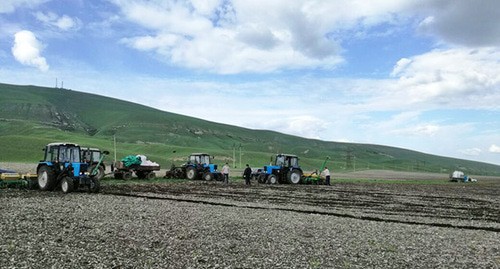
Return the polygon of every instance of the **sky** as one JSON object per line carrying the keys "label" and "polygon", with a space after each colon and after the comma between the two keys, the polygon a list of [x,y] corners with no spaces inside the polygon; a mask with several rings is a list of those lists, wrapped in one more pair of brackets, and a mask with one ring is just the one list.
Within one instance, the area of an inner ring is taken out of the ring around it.
{"label": "sky", "polygon": [[266,129],[299,136],[330,141],[377,144],[404,148],[437,155],[500,164],[500,5],[500,0],[328,0],[7,0],[0,1],[0,83],[59,87],[127,100],[166,111],[253,129]]}

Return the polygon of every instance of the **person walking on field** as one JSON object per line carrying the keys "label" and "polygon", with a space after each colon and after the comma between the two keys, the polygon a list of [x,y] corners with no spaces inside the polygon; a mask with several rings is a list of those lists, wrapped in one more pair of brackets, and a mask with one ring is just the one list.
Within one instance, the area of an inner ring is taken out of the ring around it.
{"label": "person walking on field", "polygon": [[324,170],[322,171],[322,175],[325,176],[325,185],[331,185],[330,182],[330,172],[328,168],[328,167],[325,166]]}
{"label": "person walking on field", "polygon": [[248,164],[246,164],[246,167],[244,171],[243,176],[245,180],[245,184],[247,185],[251,185],[251,177],[252,171]]}
{"label": "person walking on field", "polygon": [[224,177],[224,184],[228,184],[229,180],[229,175],[230,169],[228,163],[226,162],[224,166],[222,168],[222,173]]}

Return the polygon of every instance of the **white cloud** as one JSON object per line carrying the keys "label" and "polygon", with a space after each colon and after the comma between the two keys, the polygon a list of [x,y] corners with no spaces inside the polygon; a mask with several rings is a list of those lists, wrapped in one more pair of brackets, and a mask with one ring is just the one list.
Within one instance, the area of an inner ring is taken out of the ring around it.
{"label": "white cloud", "polygon": [[45,13],[41,12],[37,12],[36,14],[35,12],[35,17],[40,21],[47,25],[56,27],[61,30],[65,31],[72,30],[76,30],[80,28],[81,22],[78,18],[72,18],[66,15],[59,16],[56,14],[52,12]]}
{"label": "white cloud", "polygon": [[14,44],[12,48],[12,52],[16,60],[22,64],[35,67],[42,71],[47,71],[49,68],[45,58],[40,55],[43,46],[32,32],[25,30],[16,33],[15,36]]}
{"label": "white cloud", "polygon": [[26,7],[31,8],[43,3],[51,0],[2,0],[0,6],[0,13],[9,13],[14,12],[17,8],[22,7]]}
{"label": "white cloud", "polygon": [[492,144],[489,148],[489,152],[494,153],[500,153],[500,146],[495,145],[497,144]]}
{"label": "white cloud", "polygon": [[460,49],[436,50],[408,59],[401,59],[394,68],[392,75],[399,78],[392,93],[394,99],[407,105],[410,104],[415,106],[422,105],[429,107],[467,108],[498,109],[498,104],[500,100],[500,74],[497,70],[500,70],[500,51],[492,48],[483,48],[479,49]]}
{"label": "white cloud", "polygon": [[244,1],[240,0],[226,1],[137,1],[115,0],[114,3],[119,6],[125,18],[148,30],[148,35],[129,35],[121,40],[130,47],[156,53],[165,59],[177,65],[190,68],[208,70],[212,72],[227,74],[246,72],[260,73],[285,69],[319,68],[331,70],[343,62],[340,40],[333,33],[339,30],[360,24],[367,28],[387,20],[392,20],[396,13],[408,5],[387,1],[376,1],[370,4],[356,2],[352,3],[297,1]]}

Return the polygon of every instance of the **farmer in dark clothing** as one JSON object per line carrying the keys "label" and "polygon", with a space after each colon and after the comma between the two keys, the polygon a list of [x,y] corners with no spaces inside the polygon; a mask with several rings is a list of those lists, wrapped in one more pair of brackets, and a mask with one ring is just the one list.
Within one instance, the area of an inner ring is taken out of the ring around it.
{"label": "farmer in dark clothing", "polygon": [[250,182],[252,171],[248,164],[246,164],[246,167],[244,171],[243,176],[245,180],[245,184],[247,185],[251,185],[251,182]]}

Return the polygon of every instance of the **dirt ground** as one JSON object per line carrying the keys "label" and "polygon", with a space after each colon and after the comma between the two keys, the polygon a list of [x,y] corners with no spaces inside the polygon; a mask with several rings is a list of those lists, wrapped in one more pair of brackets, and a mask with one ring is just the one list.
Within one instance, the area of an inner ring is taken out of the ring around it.
{"label": "dirt ground", "polygon": [[49,192],[7,189],[0,190],[0,263],[6,268],[290,268],[500,268],[500,179],[483,179],[476,183],[434,184],[366,183],[335,183],[331,186],[301,185],[258,185],[246,186],[240,181],[224,185],[220,182],[186,181],[164,183],[118,184],[103,184],[101,194],[90,194],[79,192],[66,195],[59,191]]}

